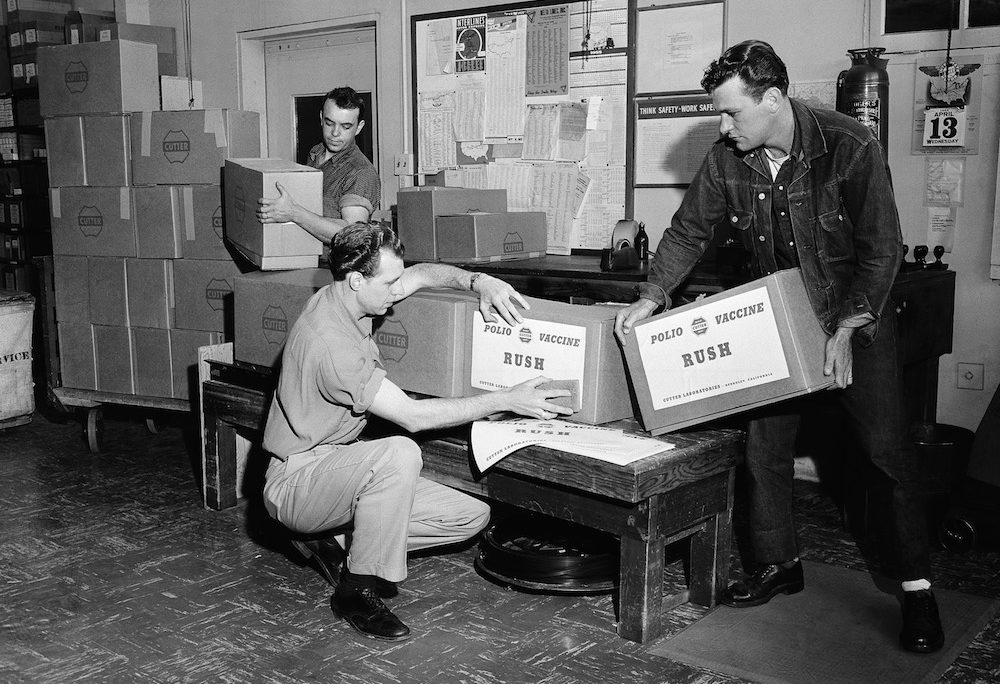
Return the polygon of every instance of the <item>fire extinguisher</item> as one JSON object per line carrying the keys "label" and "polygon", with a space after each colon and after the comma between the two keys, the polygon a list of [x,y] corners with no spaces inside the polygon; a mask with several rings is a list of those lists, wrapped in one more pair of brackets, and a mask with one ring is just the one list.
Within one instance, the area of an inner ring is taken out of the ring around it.
{"label": "fire extinguisher", "polygon": [[849,49],[847,53],[852,62],[851,68],[841,71],[837,79],[836,106],[837,111],[849,115],[870,128],[880,143],[887,158],[888,148],[888,106],[889,80],[886,68],[888,60],[880,57],[886,48]]}

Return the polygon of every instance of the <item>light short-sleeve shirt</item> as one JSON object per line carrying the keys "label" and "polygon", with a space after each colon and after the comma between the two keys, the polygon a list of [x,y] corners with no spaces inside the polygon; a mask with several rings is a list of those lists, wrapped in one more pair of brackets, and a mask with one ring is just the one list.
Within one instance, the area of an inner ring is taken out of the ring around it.
{"label": "light short-sleeve shirt", "polygon": [[311,297],[289,334],[282,357],[282,365],[275,395],[270,407],[264,434],[263,448],[283,460],[293,454],[305,452],[323,444],[345,444],[355,440],[367,424],[367,413],[386,375],[377,347],[372,337],[372,319],[366,316],[359,320],[347,311],[334,285],[326,285]]}

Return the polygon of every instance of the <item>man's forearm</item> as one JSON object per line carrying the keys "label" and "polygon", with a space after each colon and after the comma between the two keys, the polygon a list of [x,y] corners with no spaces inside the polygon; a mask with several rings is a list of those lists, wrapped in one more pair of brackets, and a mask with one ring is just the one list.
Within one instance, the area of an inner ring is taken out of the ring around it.
{"label": "man's forearm", "polygon": [[408,275],[417,286],[414,290],[426,287],[433,287],[459,289],[471,289],[471,280],[473,273],[447,264],[437,263],[418,263],[407,268]]}
{"label": "man's forearm", "polygon": [[414,401],[407,416],[396,421],[409,432],[446,428],[469,423],[494,413],[509,409],[506,392],[499,391],[461,398],[428,398]]}
{"label": "man's forearm", "polygon": [[327,245],[335,234],[348,225],[348,222],[342,219],[335,219],[322,216],[296,205],[292,213],[292,220],[298,225]]}

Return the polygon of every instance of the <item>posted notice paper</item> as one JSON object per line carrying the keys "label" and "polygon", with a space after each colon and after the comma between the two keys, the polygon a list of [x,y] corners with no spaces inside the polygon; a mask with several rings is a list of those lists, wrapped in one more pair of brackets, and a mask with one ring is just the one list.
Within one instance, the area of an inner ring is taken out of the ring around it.
{"label": "posted notice paper", "polygon": [[620,465],[625,465],[649,456],[674,448],[673,444],[659,439],[626,433],[622,430],[556,420],[549,421],[525,418],[518,418],[501,421],[475,421],[472,426],[471,441],[474,461],[481,474],[512,452],[527,446],[537,445],[585,456]]}

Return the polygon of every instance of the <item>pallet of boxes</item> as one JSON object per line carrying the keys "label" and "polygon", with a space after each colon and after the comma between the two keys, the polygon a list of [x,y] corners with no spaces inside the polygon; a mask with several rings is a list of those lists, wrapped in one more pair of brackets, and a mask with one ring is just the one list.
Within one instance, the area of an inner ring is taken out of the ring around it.
{"label": "pallet of boxes", "polygon": [[192,392],[191,375],[199,347],[219,342],[230,329],[233,282],[242,269],[223,242],[222,173],[225,158],[259,156],[260,126],[258,114],[230,109],[191,109],[188,97],[172,100],[160,83],[175,83],[177,70],[174,29],[121,23],[77,28],[76,43],[38,49],[40,102],[48,142],[55,301],[61,387],[97,391],[99,397],[118,395],[142,397],[187,400]]}

